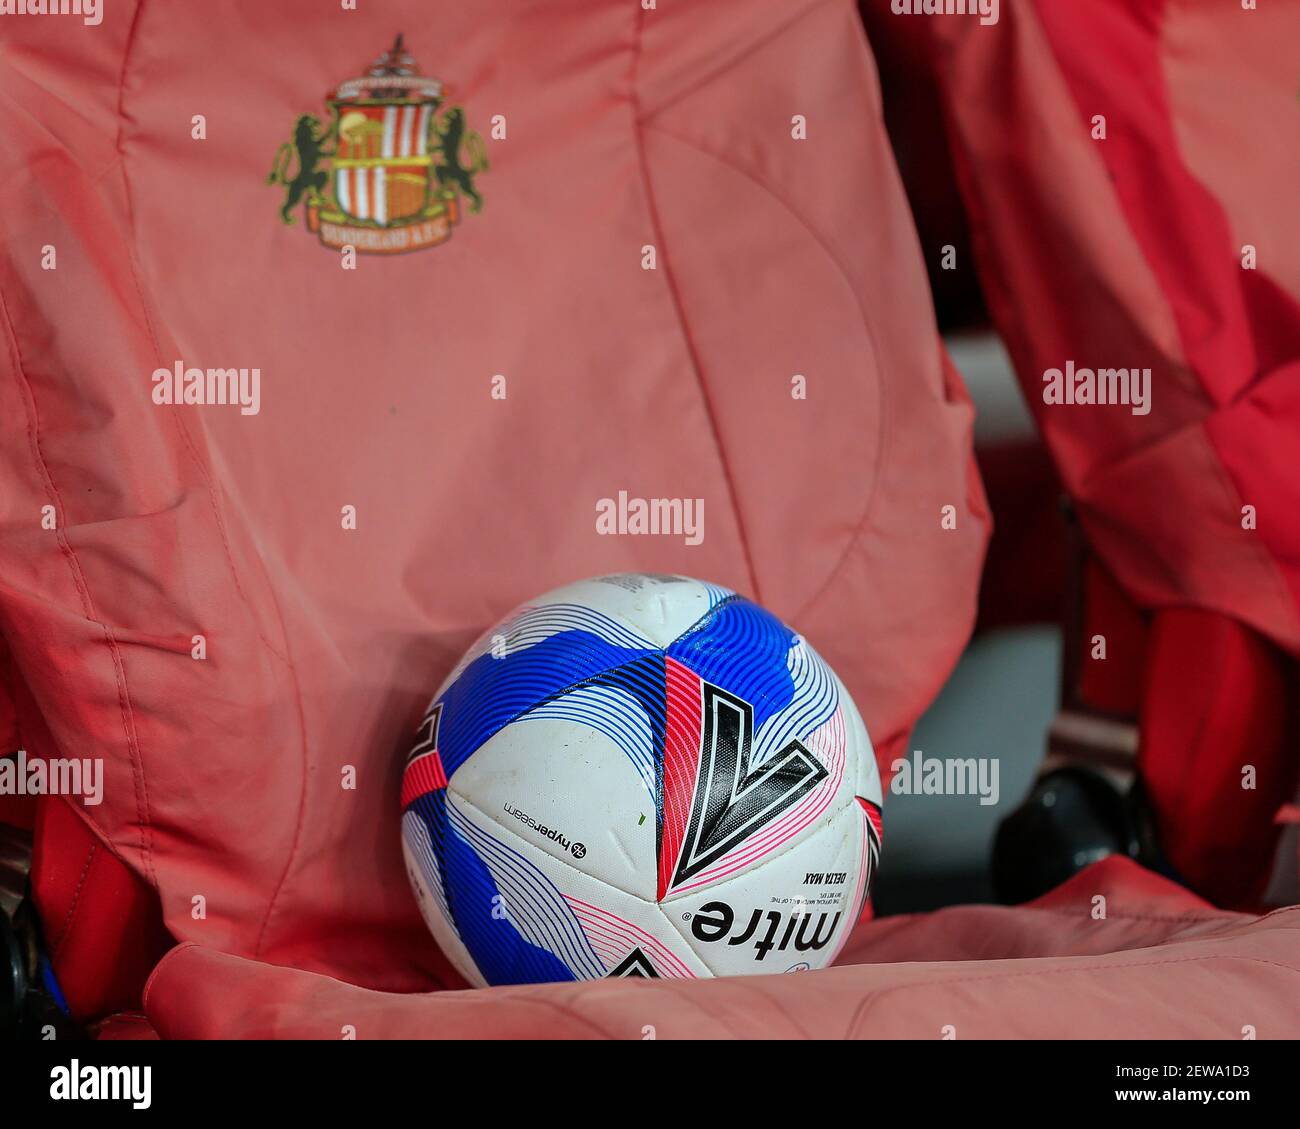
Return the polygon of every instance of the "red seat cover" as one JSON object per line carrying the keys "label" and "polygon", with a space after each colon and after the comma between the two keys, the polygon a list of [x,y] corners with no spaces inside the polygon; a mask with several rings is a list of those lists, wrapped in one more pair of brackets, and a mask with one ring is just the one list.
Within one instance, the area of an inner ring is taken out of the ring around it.
{"label": "red seat cover", "polygon": [[[630,569],[688,572],[745,590],[806,633],[852,688],[879,749],[888,756],[949,672],[969,629],[988,524],[970,453],[971,408],[936,336],[926,279],[882,127],[872,62],[851,3],[659,5],[603,0],[521,9],[515,2],[405,2],[326,12],[313,0],[292,0],[220,14],[191,5],[109,4],[101,27],[3,21],[0,102],[8,126],[0,163],[0,627],[33,710],[21,737],[30,754],[103,757],[105,802],[75,813],[158,900],[169,933],[206,950],[308,970],[388,992],[432,988],[450,977],[415,908],[399,858],[396,802],[401,755],[430,692],[471,638],[520,599],[577,576]],[[359,74],[398,34],[479,131],[503,114],[508,138],[489,142],[481,214],[464,216],[446,244],[398,256],[363,255],[352,272],[303,225],[280,222],[283,190],[264,183],[278,147],[339,82]],[[261,411],[154,404],[152,372],[175,365],[260,368]],[[618,494],[704,499],[705,538],[598,536],[594,505]],[[78,1014],[94,1015],[113,994],[61,963]],[[70,927],[102,940],[114,926],[83,894]],[[66,908],[76,882],[43,896]],[[640,268],[647,243],[658,248],[657,270]],[[808,121],[807,141],[791,136],[794,114]]]}

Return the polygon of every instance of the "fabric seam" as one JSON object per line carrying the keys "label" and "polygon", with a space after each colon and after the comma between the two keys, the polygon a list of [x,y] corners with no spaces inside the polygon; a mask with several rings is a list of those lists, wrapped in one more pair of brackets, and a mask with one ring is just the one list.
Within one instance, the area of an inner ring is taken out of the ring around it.
{"label": "fabric seam", "polygon": [[81,903],[81,895],[88,874],[95,859],[99,845],[98,839],[93,839],[90,844],[83,867],[73,894],[72,900],[58,934],[57,940],[53,941],[51,956],[57,958],[70,934],[70,929],[77,910]]}
{"label": "fabric seam", "polygon": [[[677,142],[731,170],[757,187],[786,212],[818,247],[840,276],[853,299],[876,373],[883,376],[874,327],[857,288],[842,264],[817,231],[784,199],[754,173],[727,157],[661,126],[645,123],[643,130],[656,132]],[[835,581],[853,550],[870,524],[875,509],[882,472],[891,445],[892,431],[884,422],[890,417],[891,404],[887,380],[877,379],[880,410],[876,453],[866,500],[835,561],[817,588],[791,617],[795,621],[808,614]]]}
{"label": "fabric seam", "polygon": [[[299,851],[305,818],[309,769],[308,741],[300,678],[290,653],[288,635],[280,602],[259,554],[254,553],[263,574],[282,637],[283,653],[265,637],[256,612],[241,583],[216,495],[215,482],[199,455],[192,436],[179,417],[168,414],[203,482],[217,533],[222,543],[233,584],[249,614],[256,635],[270,653],[285,665],[291,678],[297,722],[300,755],[297,815],[283,870],[270,895],[254,944],[253,955],[260,954],[279,898]],[[124,105],[126,73],[144,8],[144,0],[139,1],[124,50],[118,86],[118,122],[117,149],[126,206],[131,252],[128,265],[156,359],[161,360],[161,351],[152,316],[145,298],[139,272],[133,199],[124,153]]]}
{"label": "fabric seam", "polygon": [[[117,641],[110,627],[98,617],[76,553],[68,539],[62,519],[66,518],[67,511],[41,448],[39,410],[31,384],[27,377],[6,297],[0,287],[0,318],[4,325],[6,343],[18,382],[26,392],[25,403],[28,413],[28,434],[34,464],[56,506],[56,536],[60,551],[67,563],[87,620],[99,626],[108,645],[117,687],[119,707],[136,796],[136,814],[140,824],[140,850],[146,871],[157,889],[157,877],[152,858],[152,822],[150,818],[147,787],[126,677],[125,667]],[[107,833],[97,828],[101,837]]]}
{"label": "fabric seam", "polygon": [[646,150],[639,89],[645,10],[638,5],[630,63],[629,92],[637,167],[649,226],[662,255],[662,272],[665,285],[697,385],[736,525],[737,534],[752,594],[756,601],[762,598],[734,477],[722,440],[716,413],[695,342],[685,315],[684,304],[673,273],[655,193],[652,186]]}

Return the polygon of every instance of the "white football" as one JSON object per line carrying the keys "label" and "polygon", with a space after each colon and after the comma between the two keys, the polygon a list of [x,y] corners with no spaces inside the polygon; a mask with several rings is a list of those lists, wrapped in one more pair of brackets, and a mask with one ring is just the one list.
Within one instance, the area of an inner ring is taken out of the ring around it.
{"label": "white football", "polygon": [[832,963],[863,910],[880,851],[881,786],[870,742],[858,711],[838,677],[806,642],[766,611],[727,589],[679,576],[623,574],[577,582],[526,604],[481,636],[433,698],[407,762],[401,796],[404,855],[424,917],[441,947],[470,982],[481,986],[622,976],[690,977],[800,971]]}

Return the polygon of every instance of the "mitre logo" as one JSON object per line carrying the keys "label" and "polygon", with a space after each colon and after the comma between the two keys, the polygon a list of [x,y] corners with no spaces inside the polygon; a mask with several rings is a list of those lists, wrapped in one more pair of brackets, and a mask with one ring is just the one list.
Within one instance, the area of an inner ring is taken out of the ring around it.
{"label": "mitre logo", "polygon": [[842,915],[839,910],[834,913],[822,912],[816,915],[807,909],[789,913],[771,910],[754,909],[738,935],[730,936],[737,921],[733,907],[723,901],[710,901],[691,916],[691,934],[701,942],[714,942],[725,938],[728,946],[738,946],[751,942],[756,954],[755,960],[762,962],[770,951],[786,952],[792,944],[794,952],[818,951],[827,946],[834,936]]}
{"label": "mitre logo", "polygon": [[328,248],[352,247],[363,253],[394,254],[435,246],[447,240],[466,210],[475,215],[483,203],[474,178],[489,167],[481,136],[468,128],[463,108],[446,104],[446,90],[439,80],[421,75],[400,34],[392,48],[384,52],[364,76],[346,81],[325,96],[331,119],[325,125],[315,114],[303,113],[295,122],[292,139],[281,144],[266,182],[286,190],[280,214],[285,224],[296,223],[295,209],[302,204],[305,226]]}

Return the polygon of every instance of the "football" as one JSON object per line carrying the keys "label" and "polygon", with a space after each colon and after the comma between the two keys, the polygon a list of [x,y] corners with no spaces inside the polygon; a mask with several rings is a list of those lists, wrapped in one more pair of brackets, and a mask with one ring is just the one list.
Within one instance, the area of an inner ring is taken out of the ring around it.
{"label": "football", "polygon": [[576,582],[523,605],[478,639],[449,675],[426,711],[402,778],[402,838],[407,870],[425,920],[438,943],[467,980],[478,986],[613,977],[695,977],[800,971],[832,963],[862,912],[881,849],[881,783],[865,725],[842,682],[806,641],[761,607],[725,588],[680,576],[623,574]]}

